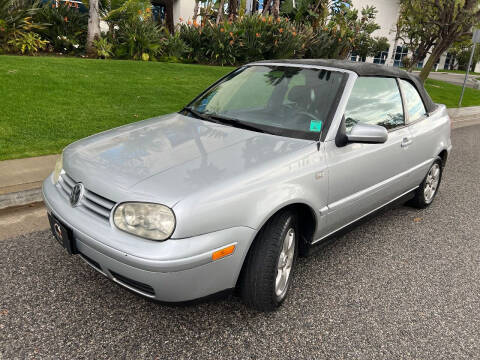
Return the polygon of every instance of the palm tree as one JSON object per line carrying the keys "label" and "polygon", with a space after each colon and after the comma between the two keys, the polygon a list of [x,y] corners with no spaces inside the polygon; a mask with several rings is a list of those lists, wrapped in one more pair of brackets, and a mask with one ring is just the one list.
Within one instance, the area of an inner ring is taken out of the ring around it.
{"label": "palm tree", "polygon": [[273,8],[272,13],[274,17],[274,18],[278,18],[278,17],[280,13],[280,0],[273,0]]}
{"label": "palm tree", "polygon": [[228,0],[228,10],[229,18],[232,20],[236,18],[238,11],[238,0]]}
{"label": "palm tree", "polygon": [[270,11],[271,6],[272,2],[272,0],[264,0],[263,3],[263,9],[262,14],[265,15],[269,13]]}
{"label": "palm tree", "polygon": [[89,10],[88,31],[87,36],[86,51],[88,56],[95,56],[96,53],[94,47],[93,43],[95,39],[100,37],[100,23],[99,4],[99,0],[89,0]]}
{"label": "palm tree", "polygon": [[216,22],[217,26],[223,19],[224,11],[224,1],[226,0],[220,0],[217,16]]}
{"label": "palm tree", "polygon": [[193,21],[197,21],[196,20],[198,16],[199,4],[199,0],[195,0],[195,3],[193,15]]}

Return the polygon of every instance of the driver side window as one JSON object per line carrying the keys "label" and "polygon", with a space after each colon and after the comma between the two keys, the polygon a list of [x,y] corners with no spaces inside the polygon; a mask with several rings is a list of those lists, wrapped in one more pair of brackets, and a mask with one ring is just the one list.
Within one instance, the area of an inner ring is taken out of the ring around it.
{"label": "driver side window", "polygon": [[358,123],[362,123],[379,125],[385,127],[388,131],[405,125],[402,101],[400,93],[396,79],[392,78],[374,77],[359,77],[356,81],[352,90],[345,112],[346,129],[348,133],[354,125]]}

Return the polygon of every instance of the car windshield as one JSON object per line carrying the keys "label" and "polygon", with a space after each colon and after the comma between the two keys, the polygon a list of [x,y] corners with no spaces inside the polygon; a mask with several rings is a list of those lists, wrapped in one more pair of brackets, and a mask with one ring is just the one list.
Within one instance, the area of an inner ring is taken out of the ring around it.
{"label": "car windshield", "polygon": [[231,74],[191,103],[186,109],[195,116],[208,120],[278,135],[318,140],[324,125],[330,115],[341,88],[344,73],[322,69],[287,66],[260,66],[254,65],[241,68]]}

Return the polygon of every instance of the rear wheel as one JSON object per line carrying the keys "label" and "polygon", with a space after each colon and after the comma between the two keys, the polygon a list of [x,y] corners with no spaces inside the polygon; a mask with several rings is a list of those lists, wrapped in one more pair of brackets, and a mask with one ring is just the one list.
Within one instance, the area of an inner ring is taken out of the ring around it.
{"label": "rear wheel", "polygon": [[276,309],[286,298],[291,282],[293,267],[297,254],[297,240],[298,236],[296,219],[293,213],[289,211],[285,211],[275,215],[264,227],[250,250],[246,260],[245,269],[241,284],[241,296],[246,304],[258,310],[265,311],[271,311]]}
{"label": "rear wheel", "polygon": [[411,201],[411,205],[418,208],[425,208],[430,205],[433,201],[438,191],[439,186],[441,181],[443,168],[442,167],[442,162],[440,158],[437,158],[433,163],[428,172],[425,178],[417,190],[415,196]]}

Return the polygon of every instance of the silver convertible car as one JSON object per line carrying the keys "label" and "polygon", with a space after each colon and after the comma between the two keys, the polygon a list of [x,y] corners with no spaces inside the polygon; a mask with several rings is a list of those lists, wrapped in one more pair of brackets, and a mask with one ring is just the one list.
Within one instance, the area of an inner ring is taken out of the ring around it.
{"label": "silver convertible car", "polygon": [[234,289],[250,307],[265,311],[276,309],[284,300],[290,287],[296,256],[307,255],[312,246],[322,244],[352,224],[390,203],[404,201],[420,208],[430,205],[435,198],[451,146],[451,125],[445,106],[433,103],[418,79],[407,72],[379,65],[329,60],[258,61],[238,68],[208,88],[179,112],[134,123],[85,138],[66,147],[53,172],[43,183],[43,193],[53,235],[70,254],[77,254],[93,268],[121,286],[152,299],[168,302],[183,302]]}

